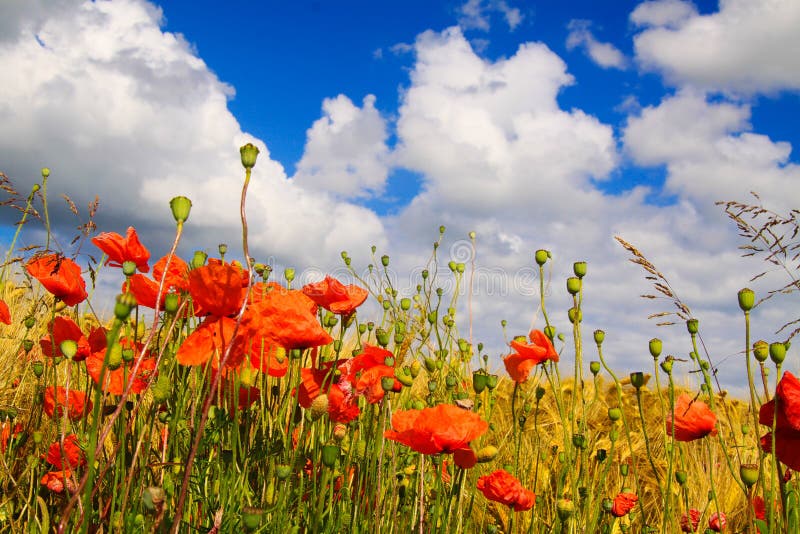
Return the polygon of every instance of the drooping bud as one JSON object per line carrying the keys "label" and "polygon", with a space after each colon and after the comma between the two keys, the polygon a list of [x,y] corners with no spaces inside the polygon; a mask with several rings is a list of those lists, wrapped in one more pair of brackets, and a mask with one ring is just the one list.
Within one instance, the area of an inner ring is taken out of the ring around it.
{"label": "drooping bud", "polygon": [[332,468],[335,466],[336,462],[339,457],[340,450],[337,445],[324,445],[322,448],[322,463],[327,467]]}

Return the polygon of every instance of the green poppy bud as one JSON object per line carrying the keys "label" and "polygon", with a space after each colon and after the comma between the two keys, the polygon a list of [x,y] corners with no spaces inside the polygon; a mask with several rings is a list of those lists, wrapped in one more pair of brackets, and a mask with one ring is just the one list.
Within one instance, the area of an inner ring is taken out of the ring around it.
{"label": "green poppy bud", "polygon": [[755,304],[755,295],[754,291],[748,288],[742,288],[738,293],[738,301],[740,309],[745,312],[749,312],[753,308]]}
{"label": "green poppy bud", "polygon": [[619,468],[620,474],[624,477],[628,475],[629,471],[629,465],[626,463],[622,463],[624,464],[620,464]]}
{"label": "green poppy bud", "polygon": [[384,267],[388,267],[389,265],[390,257],[387,255],[383,255],[381,258],[381,262]]}
{"label": "green poppy bud", "polygon": [[673,368],[674,358],[671,356],[667,356],[664,361],[661,362],[660,366],[663,371],[667,374],[671,373]]}
{"label": "green poppy bud", "polygon": [[582,312],[579,308],[573,307],[568,310],[568,316],[570,323],[574,324],[582,322]]}
{"label": "green poppy bud", "polygon": [[585,261],[581,261],[573,263],[573,271],[576,277],[582,278],[586,275],[587,269],[587,265]]}
{"label": "green poppy bud", "polygon": [[193,257],[191,261],[191,268],[197,268],[202,267],[205,263],[207,259],[208,255],[203,251],[198,250],[194,252]]}
{"label": "green poppy bud", "polygon": [[411,305],[411,300],[408,298],[402,298],[400,304],[401,304],[401,308],[403,311],[407,311],[410,309]]}
{"label": "green poppy bud", "polygon": [[600,372],[601,368],[601,363],[598,361],[591,361],[590,364],[590,369],[591,373],[595,376]]}
{"label": "green poppy bud", "polygon": [[130,260],[125,260],[122,265],[123,274],[127,277],[129,277],[135,274],[137,267],[135,262]]}
{"label": "green poppy bud", "polygon": [[487,387],[491,390],[495,389],[497,387],[499,380],[499,376],[495,374],[490,374],[487,381]]}
{"label": "green poppy bud", "polygon": [[248,506],[242,509],[241,516],[242,523],[246,530],[251,531],[256,530],[260,527],[264,514],[262,509]]}
{"label": "green poppy bud", "polygon": [[688,479],[688,475],[686,471],[679,470],[675,472],[675,477],[678,484],[682,486],[686,483]]}
{"label": "green poppy bud", "polygon": [[769,344],[769,355],[771,360],[776,364],[780,364],[784,361],[786,354],[786,346],[782,343],[778,342],[774,342]]}
{"label": "green poppy bud", "polygon": [[699,320],[694,318],[690,318],[692,319],[688,319],[686,323],[688,332],[693,335],[697,334],[699,330]]}
{"label": "green poppy bud", "polygon": [[599,330],[595,330],[593,334],[595,343],[599,346],[603,343],[605,336],[605,332],[602,330],[597,329]]}
{"label": "green poppy bud", "polygon": [[581,286],[581,279],[577,277],[568,277],[566,284],[567,290],[570,295],[575,295],[580,292]]}
{"label": "green poppy bud", "polygon": [[285,480],[290,476],[292,471],[291,466],[287,465],[278,465],[276,468],[276,475],[279,480]]}
{"label": "green poppy bud", "polygon": [[127,320],[131,313],[132,309],[136,307],[137,303],[136,299],[132,293],[124,293],[117,296],[114,312],[116,318],[121,321]]}
{"label": "green poppy bud", "polygon": [[741,464],[740,467],[740,476],[742,481],[746,486],[747,488],[751,488],[758,480],[759,476],[759,472],[758,465],[754,464]]}
{"label": "green poppy bud", "polygon": [[251,143],[247,143],[247,144],[241,147],[240,148],[241,163],[245,169],[250,170],[255,166],[259,150],[256,146]]}
{"label": "green poppy bud", "polygon": [[564,522],[570,519],[574,515],[575,507],[573,501],[569,499],[564,498],[558,500],[556,504],[557,513],[561,521]]}
{"label": "green poppy bud", "polygon": [[188,219],[192,205],[191,200],[183,196],[178,196],[171,199],[170,206],[174,219],[179,223],[183,223]]}
{"label": "green poppy bud", "polygon": [[478,394],[484,391],[488,384],[488,376],[485,371],[481,370],[473,372],[473,390]]}
{"label": "green poppy bud", "polygon": [[638,390],[645,385],[644,372],[634,372],[630,374],[630,381],[633,386]]}
{"label": "green poppy bud", "polygon": [[616,407],[612,408],[608,408],[608,416],[611,421],[616,421],[620,420],[622,416],[622,412],[620,408]]}
{"label": "green poppy bud", "polygon": [[395,382],[395,379],[392,377],[382,377],[381,382],[381,386],[384,391],[387,392],[393,391]]}
{"label": "green poppy bud", "polygon": [[34,316],[29,316],[25,318],[23,323],[26,329],[30,329],[34,327],[36,323],[36,320]]}
{"label": "green poppy bud", "polygon": [[535,261],[540,267],[544,265],[547,261],[551,254],[546,250],[540,249],[535,252]]}
{"label": "green poppy bud", "polygon": [[49,168],[45,167],[44,166],[41,170],[41,174],[44,179],[46,179],[50,176],[51,172]]}
{"label": "green poppy bud", "polygon": [[755,359],[760,362],[764,363],[769,356],[769,344],[763,340],[758,340],[753,345],[753,351]]}
{"label": "green poppy bud", "polygon": [[41,377],[43,373],[44,369],[44,365],[43,362],[39,361],[34,361],[31,365],[32,371],[37,378]]}
{"label": "green poppy bud", "polygon": [[657,338],[652,338],[649,343],[649,350],[651,355],[655,360],[659,357],[662,351],[662,341]]}

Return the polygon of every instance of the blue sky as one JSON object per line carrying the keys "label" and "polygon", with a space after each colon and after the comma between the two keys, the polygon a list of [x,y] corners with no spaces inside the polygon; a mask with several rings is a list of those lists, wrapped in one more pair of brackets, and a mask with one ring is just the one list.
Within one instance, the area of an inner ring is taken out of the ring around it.
{"label": "blue sky", "polygon": [[[741,352],[735,295],[763,265],[740,257],[736,229],[713,202],[720,200],[750,200],[749,191],[757,191],[767,207],[783,212],[800,205],[797,117],[800,111],[800,5],[794,0],[573,2],[504,0],[288,2],[101,0],[10,0],[0,4],[0,69],[13,74],[0,88],[0,167],[22,191],[29,191],[43,165],[52,168],[51,199],[66,192],[80,207],[99,195],[98,229],[121,232],[132,224],[158,257],[172,238],[167,201],[178,193],[193,198],[193,214],[179,252],[188,258],[196,248],[214,252],[218,243],[238,240],[238,146],[251,141],[262,149],[248,198],[252,255],[277,267],[294,266],[304,281],[329,272],[345,277],[339,254],[346,249],[356,265],[366,269],[372,244],[390,255],[397,286],[411,292],[443,223],[448,230],[440,250],[443,261],[463,256],[469,231],[477,231],[476,266],[482,285],[474,288],[475,336],[499,356],[504,350],[498,324],[505,318],[513,334],[541,325],[531,268],[533,251],[542,247],[554,251],[549,296],[563,323],[569,302],[561,288],[574,260],[589,261],[584,330],[606,329],[609,358],[627,366],[651,365],[645,348],[650,337],[664,337],[668,353],[688,353],[682,329],[658,328],[645,317],[671,305],[637,298],[651,289],[614,240],[616,234],[635,244],[660,268],[707,329],[707,344],[723,359]],[[778,300],[757,319],[755,337],[770,338],[794,307]],[[59,243],[67,244],[79,221],[55,201],[52,212]],[[786,282],[777,272],[753,284],[761,292]],[[112,272],[103,286],[109,293],[120,287]],[[25,234],[23,244],[35,244],[39,234]]]}

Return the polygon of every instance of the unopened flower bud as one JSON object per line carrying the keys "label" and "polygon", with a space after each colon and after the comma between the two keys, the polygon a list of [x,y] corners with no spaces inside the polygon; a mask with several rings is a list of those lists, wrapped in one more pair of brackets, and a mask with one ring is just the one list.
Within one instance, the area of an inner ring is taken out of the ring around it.
{"label": "unopened flower bud", "polygon": [[546,250],[540,249],[535,252],[535,261],[540,267],[544,265],[547,261],[551,254]]}
{"label": "unopened flower bud", "polygon": [[121,321],[127,320],[131,313],[132,309],[136,307],[137,303],[136,299],[132,293],[124,293],[117,296],[114,312],[116,318]]}
{"label": "unopened flower bud", "polygon": [[693,318],[686,320],[686,324],[688,332],[693,335],[697,334],[699,330],[699,320],[694,318]]}
{"label": "unopened flower bud", "polygon": [[591,361],[590,364],[590,369],[591,373],[595,376],[600,372],[601,368],[601,363],[598,361]]}
{"label": "unopened flower bud", "polygon": [[780,364],[784,361],[786,354],[786,346],[782,343],[778,342],[774,342],[769,344],[769,355],[771,360],[776,364]]}
{"label": "unopened flower bud", "polygon": [[763,340],[758,340],[753,345],[753,351],[755,359],[760,362],[764,363],[769,356],[769,344]]}
{"label": "unopened flower bud", "polygon": [[599,329],[594,331],[593,336],[594,334],[594,340],[597,345],[601,345],[603,343],[605,336],[605,332]]}
{"label": "unopened flower bud", "polygon": [[622,412],[620,408],[616,407],[612,408],[608,408],[608,416],[611,421],[618,421],[622,416]]}
{"label": "unopened flower bud", "polygon": [[662,341],[657,338],[652,338],[649,343],[649,350],[651,355],[655,360],[659,357],[662,351]]}
{"label": "unopened flower bud", "polygon": [[738,293],[738,302],[741,310],[745,312],[749,312],[753,308],[755,304],[755,295],[754,291],[748,288],[742,288]]}
{"label": "unopened flower bud", "polygon": [[581,279],[577,277],[568,277],[566,284],[567,290],[570,295],[575,295],[580,292],[581,286]]}
{"label": "unopened flower bud", "polygon": [[207,259],[208,255],[203,251],[199,250],[194,252],[193,257],[191,261],[191,268],[197,268],[202,267],[205,263]]}
{"label": "unopened flower bud", "polygon": [[241,163],[245,169],[250,170],[255,166],[259,150],[256,146],[251,143],[247,143],[247,144],[241,147],[240,148]]}
{"label": "unopened flower bud", "polygon": [[313,422],[317,420],[327,413],[329,403],[327,394],[322,393],[313,399],[309,408],[310,417]]}
{"label": "unopened flower bud", "polygon": [[171,199],[170,206],[174,219],[179,223],[183,223],[188,219],[192,205],[191,199],[183,196],[178,196]]}

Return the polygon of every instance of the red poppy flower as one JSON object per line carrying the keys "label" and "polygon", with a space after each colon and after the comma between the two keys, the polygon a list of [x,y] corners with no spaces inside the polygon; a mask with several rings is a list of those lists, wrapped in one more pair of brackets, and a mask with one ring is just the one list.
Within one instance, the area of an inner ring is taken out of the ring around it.
{"label": "red poppy flower", "polygon": [[10,420],[7,420],[0,422],[0,454],[4,454],[7,449],[9,441],[17,436],[22,432],[23,428],[21,423],[12,424]]}
{"label": "red poppy flower", "polygon": [[623,493],[619,493],[614,499],[611,511],[611,514],[616,517],[622,517],[628,514],[633,509],[639,499],[636,494],[628,492]]}
{"label": "red poppy flower", "polygon": [[531,330],[529,334],[530,343],[524,343],[517,341],[513,341],[509,344],[516,352],[508,355],[504,358],[504,362],[506,369],[510,376],[515,382],[520,383],[524,382],[528,379],[530,372],[535,366],[548,360],[558,362],[559,356],[548,337],[544,333],[539,330]]}
{"label": "red poppy flower", "polygon": [[476,487],[482,492],[487,499],[512,507],[516,511],[523,511],[530,510],[533,506],[535,502],[535,494],[531,491],[523,487],[520,481],[505,470],[497,470],[491,474],[483,476],[478,479]]}
{"label": "red poppy flower", "polygon": [[473,412],[465,410],[453,405],[441,404],[431,408],[425,408],[421,410],[396,411],[392,417],[392,430],[385,430],[384,437],[408,446],[419,453],[426,454],[451,453],[466,446],[470,442],[485,433],[489,424]]}
{"label": "red poppy flower", "polygon": [[324,280],[316,283],[307,284],[303,289],[303,293],[313,300],[315,303],[333,313],[344,315],[349,315],[366,300],[369,292],[365,289],[352,284],[346,286],[334,278],[327,276]]}
{"label": "red poppy flower", "polygon": [[762,496],[758,495],[753,497],[752,502],[753,510],[755,518],[765,520],[766,516],[766,507],[765,502]]}
{"label": "red poppy flower", "polygon": [[86,359],[91,352],[90,344],[78,325],[71,319],[61,316],[57,316],[50,324],[48,328],[50,334],[43,337],[40,341],[40,346],[43,354],[49,357],[65,357],[60,348],[62,342],[69,340],[74,341],[77,346],[77,351],[73,358],[74,361],[82,361]]}
{"label": "red poppy flower", "polygon": [[85,414],[92,409],[92,403],[83,392],[70,389],[68,397],[64,387],[60,386],[49,386],[44,390],[43,408],[44,412],[51,418],[62,417],[64,412],[65,406],[67,415],[71,420],[76,420],[81,418]]}
{"label": "red poppy flower", "polygon": [[700,519],[702,515],[700,511],[696,509],[690,509],[688,515],[686,513],[682,514],[680,522],[682,532],[696,532],[697,528],[698,528]]}
{"label": "red poppy flower", "polygon": [[176,355],[176,359],[180,365],[202,365],[211,360],[213,368],[218,368],[226,350],[233,339],[233,346],[225,366],[232,369],[241,363],[245,355],[245,338],[238,334],[234,340],[233,335],[236,324],[236,320],[232,318],[209,316],[183,341]]}
{"label": "red poppy flower", "polygon": [[80,267],[72,260],[56,254],[33,257],[26,265],[27,272],[42,283],[46,290],[69,306],[73,306],[85,300],[88,296],[82,276]]}
{"label": "red poppy flower", "polygon": [[122,267],[123,262],[130,261],[135,263],[138,270],[145,273],[149,271],[148,261],[150,257],[150,252],[140,243],[137,233],[133,227],[129,227],[124,238],[119,234],[112,232],[102,233],[92,239],[92,243],[94,244],[109,257],[105,264],[114,267]]}
{"label": "red poppy flower", "polygon": [[[761,406],[759,413],[759,423],[771,428],[775,418],[775,450],[778,460],[795,470],[800,470],[800,381],[792,373],[787,371],[783,375],[777,386],[775,398]],[[760,440],[761,446],[764,452],[772,453],[772,432],[768,432]]]}
{"label": "red poppy flower", "polygon": [[[114,395],[122,395],[128,383],[132,381],[130,393],[138,394],[145,390],[155,369],[156,361],[150,353],[140,356],[143,346],[139,344],[134,344],[124,337],[118,342],[121,349],[134,351],[135,358],[128,362],[123,361],[121,365],[115,369],[106,368],[104,380],[105,385],[103,389],[107,392]],[[86,360],[87,371],[95,383],[99,384],[101,372],[106,354],[107,342],[106,330],[101,327],[93,330],[89,338],[89,343],[92,351]],[[133,377],[132,370],[138,360],[141,360],[137,373]]]}
{"label": "red poppy flower", "polygon": [[[317,305],[300,291],[287,289],[277,286],[264,293],[257,283],[252,293],[258,295],[249,306],[243,318],[242,327],[247,331],[246,335],[255,340],[265,339],[278,344],[287,350],[315,347],[331,343],[333,339],[322,327],[316,317]],[[256,341],[255,347],[261,348],[260,341]]]}
{"label": "red poppy flower", "polygon": [[208,264],[190,271],[188,277],[190,294],[191,294],[197,315],[211,315],[217,317],[224,317],[233,315],[239,312],[243,303],[245,292],[242,283],[246,288],[247,280],[241,268],[237,267],[230,263],[209,262]]}
{"label": "red poppy flower", "polygon": [[346,377],[346,373],[341,372],[344,362],[340,363],[339,373],[332,372],[333,362],[326,362],[321,369],[315,369],[305,368],[301,369],[301,382],[298,388],[298,402],[304,409],[310,409],[313,401],[322,395],[326,395],[328,416],[331,421],[341,423],[347,423],[357,418],[360,412],[350,383]]}
{"label": "red poppy flower", "polygon": [[708,525],[711,530],[715,532],[722,532],[725,528],[727,524],[726,515],[722,512],[715,512],[709,517]]}
{"label": "red poppy flower", "polygon": [[73,434],[64,437],[63,449],[60,441],[51,444],[44,459],[51,465],[59,469],[81,467],[86,465],[86,457],[78,442],[77,436]]}
{"label": "red poppy flower", "polygon": [[4,300],[0,299],[0,322],[5,324],[10,325],[12,320],[11,315],[9,308],[7,304]]}
{"label": "red poppy flower", "polygon": [[40,481],[42,485],[46,486],[47,488],[56,493],[62,493],[66,487],[71,492],[75,491],[76,487],[70,470],[66,470],[62,471],[52,471],[45,474]]}
{"label": "red poppy flower", "polygon": [[471,447],[467,445],[461,449],[457,449],[453,454],[453,460],[455,465],[463,469],[469,469],[473,467],[477,464],[477,456]]}
{"label": "red poppy flower", "polygon": [[363,351],[348,361],[347,371],[357,395],[362,395],[372,404],[379,402],[384,398],[385,392],[383,388],[383,378],[391,378],[393,382],[392,390],[398,392],[402,389],[402,385],[395,377],[395,367],[386,365],[387,358],[393,358],[392,352],[369,344],[364,344]]}
{"label": "red poppy flower", "polygon": [[[674,409],[675,422],[674,427],[674,436],[677,441],[691,441],[702,438],[708,435],[716,435],[717,431],[715,427],[716,421],[716,416],[704,402],[694,399],[691,395],[684,393],[678,397]],[[673,423],[672,419],[673,415],[667,414],[666,429],[668,435],[672,435]]]}
{"label": "red poppy flower", "polygon": [[158,261],[153,267],[153,279],[141,274],[135,274],[123,283],[123,292],[131,292],[136,298],[139,305],[154,309],[156,305],[156,299],[162,277],[164,278],[164,285],[158,309],[163,309],[166,294],[172,291],[181,292],[188,292],[189,287],[188,280],[189,265],[178,256],[173,256],[169,265],[169,269],[165,271],[167,257],[165,256]]}

